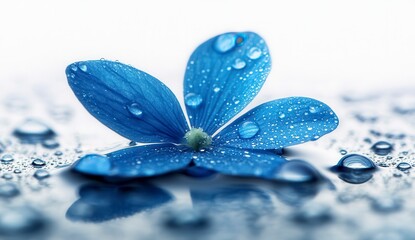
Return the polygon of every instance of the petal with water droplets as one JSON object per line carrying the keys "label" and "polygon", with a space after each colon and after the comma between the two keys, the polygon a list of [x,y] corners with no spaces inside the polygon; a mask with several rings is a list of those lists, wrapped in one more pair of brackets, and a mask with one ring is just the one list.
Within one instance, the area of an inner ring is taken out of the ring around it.
{"label": "petal with water droplets", "polygon": [[168,144],[156,144],[151,145],[132,147],[123,149],[103,155],[86,155],[77,161],[73,166],[73,170],[88,175],[116,178],[127,178],[144,177],[160,175],[178,170],[183,168],[191,162],[192,156],[191,152],[187,152],[182,147]]}
{"label": "petal with water droplets", "polygon": [[169,142],[180,143],[188,127],[179,103],[174,95],[165,85],[155,78],[148,74],[132,67],[121,63],[104,60],[94,60],[74,63],[68,66],[66,70],[69,84],[77,97],[87,110],[96,118],[101,122],[119,134],[131,140],[138,142]]}
{"label": "petal with water droplets", "polygon": [[271,60],[269,54],[267,45],[261,37],[254,33],[250,32],[244,32],[242,33],[226,33],[210,39],[198,47],[191,56],[188,62],[184,82],[184,92],[186,109],[192,126],[198,128],[203,128],[205,132],[212,134],[228,121],[242,110],[257,94],[261,88],[271,68]]}
{"label": "petal with water droplets", "polygon": [[309,141],[313,141],[334,130],[338,125],[338,118],[330,108],[325,104],[319,101],[310,98],[300,97],[289,97],[265,103],[251,110],[233,122],[214,137],[213,141],[215,145],[229,146],[247,149],[277,149]]}
{"label": "petal with water droplets", "polygon": [[261,150],[248,150],[225,147],[220,146],[205,150],[205,152],[195,153],[193,157],[194,161],[197,166],[217,171],[224,174],[240,176],[255,177],[272,178],[275,172],[287,160],[281,156],[269,151]]}

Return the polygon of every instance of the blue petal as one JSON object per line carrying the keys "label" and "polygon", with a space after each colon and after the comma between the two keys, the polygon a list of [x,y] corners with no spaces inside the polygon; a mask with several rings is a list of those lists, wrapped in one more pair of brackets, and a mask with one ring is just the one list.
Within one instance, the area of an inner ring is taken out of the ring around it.
{"label": "blue petal", "polygon": [[271,101],[263,104],[251,110],[236,120],[224,129],[215,137],[213,141],[215,145],[223,145],[248,149],[277,149],[309,141],[313,141],[334,130],[338,125],[338,118],[328,106],[321,102],[310,98],[300,97],[292,97]]}
{"label": "blue petal", "polygon": [[207,41],[198,47],[191,56],[188,63],[184,81],[184,92],[186,108],[190,121],[192,127],[203,128],[206,133],[212,134],[242,110],[257,94],[261,88],[271,68],[271,61],[267,45],[261,37],[254,33],[250,32],[242,33],[226,33],[215,37]]}
{"label": "blue petal", "polygon": [[159,175],[178,170],[183,168],[191,162],[192,156],[192,152],[187,152],[182,147],[168,144],[155,144],[153,145],[140,146],[122,149],[99,157],[95,154],[86,155],[77,161],[73,166],[73,170],[84,174],[89,175],[118,178],[124,178],[145,177]]}
{"label": "blue petal", "polygon": [[188,128],[184,115],[175,96],[165,85],[155,78],[146,73],[124,64],[117,62],[102,60],[80,62],[74,63],[67,67],[66,72],[69,84],[77,97],[84,106],[94,117],[113,130],[123,136],[131,140],[138,142],[169,142],[180,143],[184,135]]}
{"label": "blue petal", "polygon": [[282,164],[287,160],[280,156],[264,150],[248,150],[224,147],[211,147],[213,148],[207,149],[203,152],[194,153],[193,159],[196,165],[202,167],[216,171],[225,174],[230,175],[254,177],[272,178],[275,173]]}

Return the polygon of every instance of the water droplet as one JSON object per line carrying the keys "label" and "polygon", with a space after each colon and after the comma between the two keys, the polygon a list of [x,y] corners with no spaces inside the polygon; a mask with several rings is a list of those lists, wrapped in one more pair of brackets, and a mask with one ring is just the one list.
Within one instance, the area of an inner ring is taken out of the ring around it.
{"label": "water droplet", "polygon": [[5,209],[1,209],[0,220],[0,235],[16,236],[15,237],[21,234],[27,234],[37,232],[42,230],[46,226],[44,217],[41,213],[31,208],[27,207],[12,207]]}
{"label": "water droplet", "polygon": [[84,64],[80,64],[79,67],[80,70],[84,72],[88,71],[87,70],[87,66]]}
{"label": "water droplet", "polygon": [[143,114],[143,113],[138,104],[137,103],[133,103],[129,105],[128,104],[127,108],[130,113],[135,117],[137,118],[141,118]]}
{"label": "water droplet", "polygon": [[383,141],[378,141],[380,142],[376,142],[371,148],[372,151],[376,154],[382,156],[384,156],[388,154],[393,150],[393,146],[389,142]]}
{"label": "water droplet", "polygon": [[0,186],[0,197],[7,198],[15,197],[16,196],[20,194],[20,192],[16,185],[15,184],[10,182],[5,182],[7,183],[1,183]]}
{"label": "water droplet", "polygon": [[316,113],[317,112],[317,108],[312,106],[309,107],[309,112],[312,113]]}
{"label": "water droplet", "polygon": [[78,161],[74,163],[73,168],[73,170],[82,173],[84,173],[92,175],[108,175],[111,169],[111,165],[110,161],[108,157],[104,155],[94,154],[87,154],[79,159]]}
{"label": "water droplet", "polygon": [[195,108],[199,107],[202,103],[203,101],[202,97],[198,94],[192,93],[188,93],[185,97],[185,103],[188,107]]}
{"label": "water droplet", "polygon": [[14,161],[14,157],[10,154],[5,154],[5,156],[4,154],[0,160],[1,160],[1,163],[8,164]]}
{"label": "water droplet", "polygon": [[321,175],[313,166],[306,162],[302,160],[291,160],[286,162],[275,175],[274,178],[277,180],[285,182],[295,183],[314,182],[322,179]]}
{"label": "water droplet", "polygon": [[50,177],[50,176],[49,172],[43,169],[39,169],[35,171],[34,176],[36,179],[40,180]]}
{"label": "water droplet", "polygon": [[77,66],[73,64],[71,67],[72,72],[73,71],[77,71],[78,69],[78,67]]}
{"label": "water droplet", "polygon": [[251,50],[250,48],[247,54],[248,57],[253,60],[258,59],[260,56],[261,58],[262,53],[261,49],[260,49],[256,47],[252,47]]}
{"label": "water droplet", "polygon": [[239,69],[243,69],[246,65],[246,62],[243,60],[239,58],[237,58],[232,65],[233,68],[239,70]]}
{"label": "water droplet", "polygon": [[56,135],[55,132],[42,122],[32,119],[27,119],[15,129],[13,133],[16,137],[20,139],[21,142],[26,143],[35,143],[40,142],[46,139],[52,138]]}
{"label": "water droplet", "polygon": [[37,158],[38,159],[34,159],[32,162],[32,166],[37,167],[37,168],[42,167],[46,165],[46,162],[44,160]]}
{"label": "water droplet", "polygon": [[13,175],[9,173],[4,173],[2,176],[3,179],[9,180],[13,179]]}
{"label": "water droplet", "polygon": [[258,125],[254,122],[250,121],[246,121],[242,123],[239,128],[239,136],[244,139],[248,139],[254,137],[258,132],[260,130]]}
{"label": "water droplet", "polygon": [[58,141],[56,139],[52,138],[53,139],[46,139],[42,142],[42,146],[49,149],[53,149],[59,147],[60,145]]}
{"label": "water droplet", "polygon": [[223,53],[227,52],[231,50],[236,46],[236,42],[237,38],[235,34],[231,33],[227,33],[219,36],[217,38],[214,44],[214,47],[218,52]]}
{"label": "water droplet", "polygon": [[412,166],[408,163],[406,162],[402,162],[397,165],[397,169],[399,169],[401,171],[405,171],[410,169],[411,167]]}
{"label": "water droplet", "polygon": [[279,118],[282,118],[280,119],[285,118],[285,114],[283,113],[282,112],[279,116]]}
{"label": "water droplet", "polygon": [[368,158],[364,156],[357,154],[350,154],[341,158],[337,165],[337,167],[344,168],[350,170],[372,170],[376,168],[376,165]]}
{"label": "water droplet", "polygon": [[347,151],[343,149],[342,149],[339,151],[341,155],[346,155],[347,153]]}
{"label": "water droplet", "polygon": [[212,90],[216,93],[220,91],[220,88],[219,87],[216,87]]}

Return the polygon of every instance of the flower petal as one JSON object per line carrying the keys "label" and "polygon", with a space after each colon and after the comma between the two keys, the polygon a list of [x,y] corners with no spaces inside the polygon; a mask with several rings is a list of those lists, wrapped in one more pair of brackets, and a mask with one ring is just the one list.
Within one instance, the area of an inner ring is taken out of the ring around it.
{"label": "flower petal", "polygon": [[226,33],[210,39],[198,47],[191,56],[188,63],[184,81],[184,91],[186,108],[190,121],[192,127],[203,128],[206,133],[212,134],[242,110],[257,94],[261,88],[271,68],[271,61],[267,45],[259,35],[251,32],[246,32],[242,33]]}
{"label": "flower petal", "polygon": [[159,175],[178,170],[183,168],[191,162],[192,156],[192,152],[185,152],[182,147],[168,144],[155,144],[153,145],[140,146],[122,149],[105,155],[90,154],[84,156],[75,163],[72,167],[74,171],[88,175],[109,177],[118,178],[124,178],[145,177]]}
{"label": "flower petal", "polygon": [[73,63],[67,67],[66,72],[70,86],[79,100],[90,113],[101,122],[119,134],[131,140],[138,142],[169,142],[180,143],[188,127],[179,103],[174,95],[165,85],[155,78],[148,74],[132,67],[121,63],[104,60],[95,60]]}
{"label": "flower petal", "polygon": [[338,125],[338,118],[330,108],[325,104],[319,101],[310,98],[300,97],[290,97],[267,102],[251,110],[236,120],[221,131],[218,135],[214,137],[213,142],[216,145],[223,145],[248,149],[277,149],[309,141],[313,141],[334,130]]}
{"label": "flower petal", "polygon": [[207,168],[224,174],[240,176],[257,177],[271,178],[275,172],[282,164],[286,162],[286,159],[276,154],[262,150],[248,150],[224,147],[212,147],[214,148],[208,149],[204,152],[195,153],[193,158],[196,166]]}

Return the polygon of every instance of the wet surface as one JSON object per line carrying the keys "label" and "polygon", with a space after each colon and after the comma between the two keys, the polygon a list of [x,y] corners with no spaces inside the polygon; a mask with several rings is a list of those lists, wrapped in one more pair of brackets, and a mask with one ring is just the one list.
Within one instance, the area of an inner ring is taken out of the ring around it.
{"label": "wet surface", "polygon": [[[65,104],[56,109],[43,102],[29,101],[30,96],[16,96],[4,99],[1,106],[2,112],[9,112],[1,117],[0,164],[0,239],[134,239],[137,235],[142,239],[254,239],[315,239],[411,239],[415,233],[412,227],[415,211],[410,202],[415,196],[412,185],[415,178],[412,171],[415,161],[415,105],[405,104],[409,101],[415,102],[415,96],[409,91],[396,94],[375,95],[371,98],[359,97],[334,97],[331,103],[341,122],[338,130],[322,138],[318,141],[280,150],[290,161],[282,167],[276,181],[229,177],[194,167],[186,171],[162,177],[113,182],[83,177],[70,171],[70,165],[82,155],[90,153],[101,154],[135,144],[107,133],[93,120],[82,125],[82,115],[76,108]],[[41,109],[42,115],[31,116],[34,109]]]}

